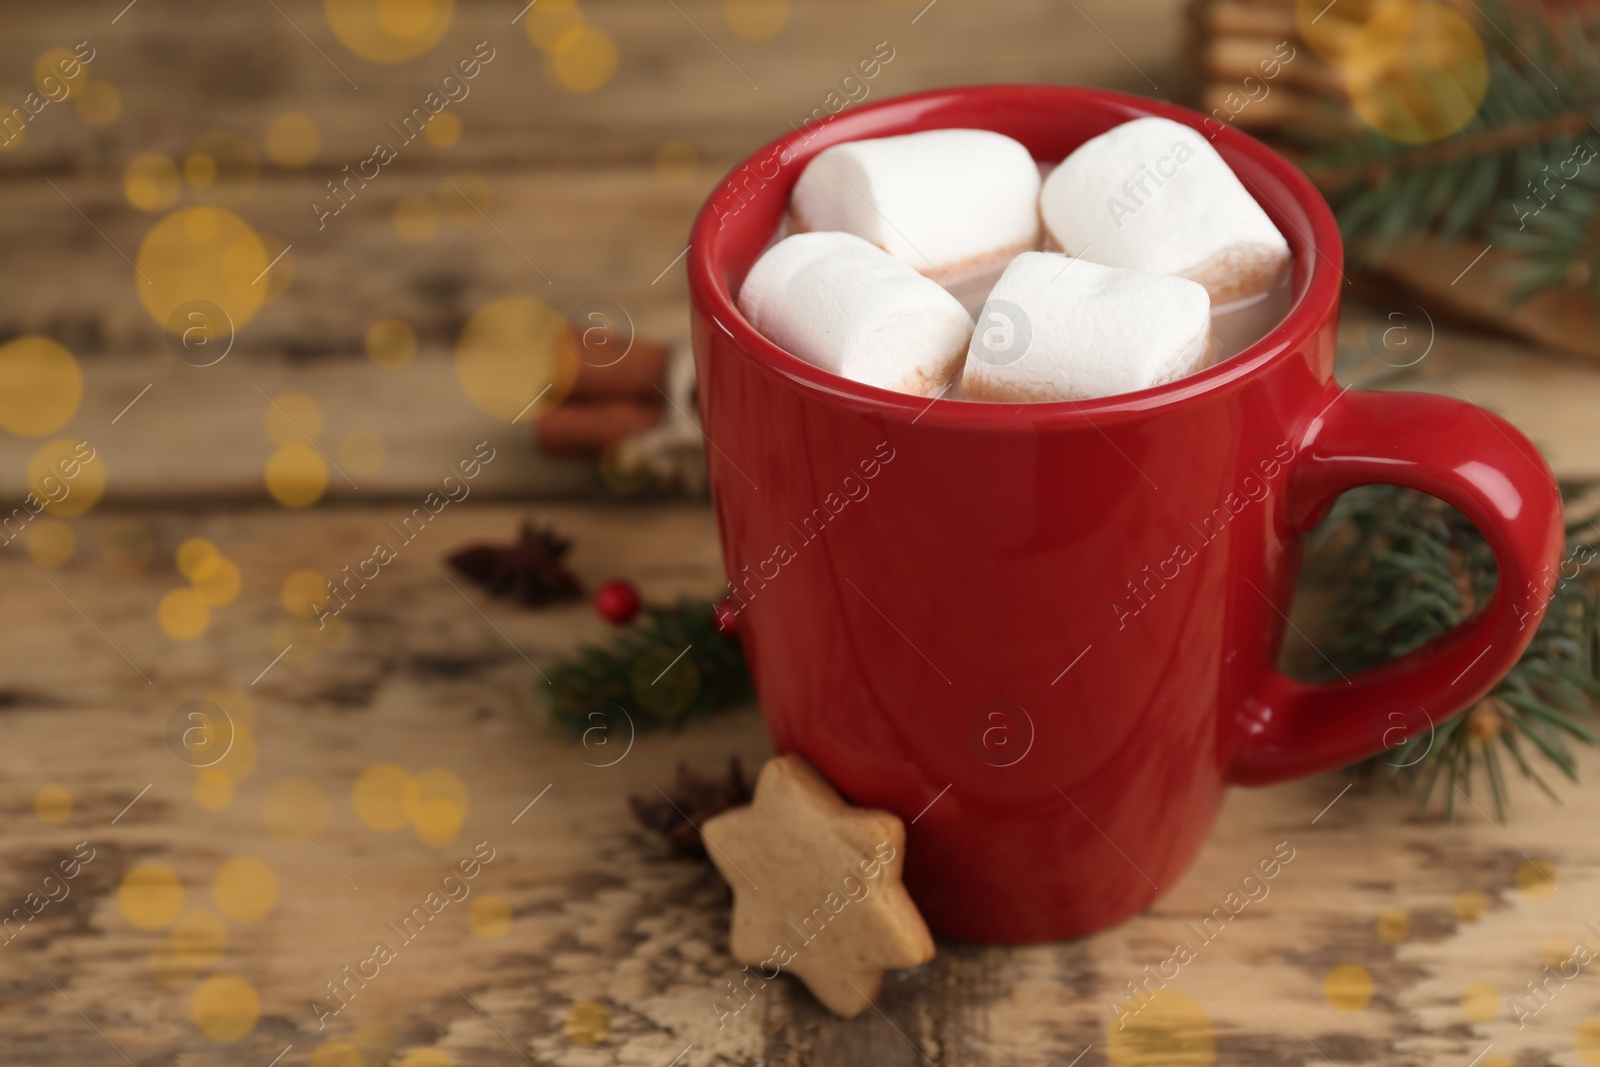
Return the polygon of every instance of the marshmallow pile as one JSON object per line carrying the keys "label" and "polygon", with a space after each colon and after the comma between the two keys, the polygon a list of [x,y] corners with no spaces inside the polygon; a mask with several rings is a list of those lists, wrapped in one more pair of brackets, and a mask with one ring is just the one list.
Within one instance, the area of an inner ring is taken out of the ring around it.
{"label": "marshmallow pile", "polygon": [[[774,244],[751,269],[738,294],[739,309],[760,333],[795,356],[847,379],[906,393],[1002,402],[1076,400],[1131,392],[1169,382],[1210,365],[1212,307],[1252,300],[1280,286],[1291,263],[1287,241],[1227,164],[1195,129],[1166,119],[1142,118],[1122,124],[1080,146],[1041,181],[1039,167],[1021,143],[990,130],[948,129],[835,145],[811,159],[791,195],[790,235]],[[949,289],[984,272],[1001,272],[974,320]]]}

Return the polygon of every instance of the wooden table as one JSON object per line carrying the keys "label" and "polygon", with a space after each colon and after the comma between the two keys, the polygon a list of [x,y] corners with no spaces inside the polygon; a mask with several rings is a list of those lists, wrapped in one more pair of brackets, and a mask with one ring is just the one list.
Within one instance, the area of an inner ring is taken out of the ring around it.
{"label": "wooden table", "polygon": [[[450,586],[439,554],[466,540],[503,537],[525,509],[482,507],[448,513],[349,608],[348,639],[307,662],[272,662],[284,576],[359,556],[394,510],[378,507],[317,512],[140,510],[161,545],[195,534],[211,537],[245,574],[240,600],[218,610],[204,639],[179,647],[154,625],[155,604],[179,579],[165,567],[114,576],[92,558],[48,574],[12,555],[0,561],[11,617],[0,702],[6,727],[0,901],[13,908],[81,841],[95,850],[70,889],[0,951],[0,1063],[112,1062],[112,1044],[136,1064],[302,1062],[328,1040],[441,1048],[458,1064],[666,1064],[692,1043],[681,1063],[1070,1063],[1186,1063],[1253,1063],[1467,1063],[1488,1045],[1520,1062],[1571,1062],[1575,1030],[1595,1009],[1581,977],[1520,1032],[1498,999],[1539,978],[1553,940],[1590,939],[1600,854],[1588,829],[1600,815],[1597,791],[1564,787],[1562,808],[1518,788],[1511,821],[1499,827],[1467,803],[1452,827],[1375,787],[1333,777],[1232,795],[1198,864],[1148,915],[1083,941],[1016,949],[942,942],[933,964],[889,976],[878,1012],[845,1023],[825,1015],[798,984],[778,982],[722,1031],[709,1005],[739,968],[727,957],[725,892],[709,868],[666,858],[660,842],[634,824],[624,798],[669,785],[677,763],[717,773],[731,754],[753,769],[769,751],[758,715],[740,711],[670,736],[642,735],[614,766],[615,752],[541,729],[538,666],[603,626],[585,605],[530,612]],[[714,588],[719,568],[709,514],[696,506],[640,508],[550,504],[531,510],[576,538],[575,569],[588,582],[626,572],[655,597]],[[263,860],[277,878],[277,906],[254,923],[225,922],[226,948],[192,978],[155,981],[148,960],[172,934],[133,926],[116,896],[128,870],[148,861],[167,866],[183,884],[185,910],[216,910],[211,885],[224,863],[243,855]],[[258,763],[221,810],[203,810],[194,798],[195,771],[170,751],[165,730],[174,707],[221,684],[244,689],[254,706]],[[380,833],[358,819],[350,797],[358,776],[375,763],[452,770],[470,790],[465,826],[450,844],[430,848],[407,829]],[[449,905],[319,1033],[314,1003],[346,964],[354,965],[480,841],[494,851],[464,902]],[[210,1041],[190,1018],[199,978],[237,974],[260,996],[260,1021],[236,1044]],[[327,802],[326,829],[311,842],[272,832],[270,794],[287,779],[308,781]],[[1193,930],[1281,842],[1295,857],[1211,944],[1200,946]],[[1182,942],[1197,955],[1121,1033],[1110,1009]],[[1354,964],[1371,978],[1371,1002],[1353,1012],[1332,1006],[1326,986],[1335,969]],[[468,920],[474,898],[503,897],[513,916],[508,933],[486,941]],[[597,1047],[567,1036],[575,1004],[602,1004],[610,1032]],[[71,817],[51,826],[33,812],[35,792],[54,784],[71,793]],[[123,515],[85,518],[81,537],[90,545]],[[1560,889],[1552,894],[1528,860],[1547,862]]]}
{"label": "wooden table", "polygon": [[[563,310],[596,296],[618,301],[647,336],[672,337],[686,324],[681,244],[694,210],[723,169],[809,111],[878,40],[897,49],[872,91],[879,96],[965,81],[1072,80],[1179,97],[1185,89],[1178,1],[898,5],[829,0],[795,6],[789,28],[768,45],[735,40],[711,0],[591,0],[585,14],[615,37],[622,60],[614,83],[591,96],[561,94],[512,19],[522,3],[458,0],[452,29],[424,59],[388,67],[341,51],[312,0],[216,5],[192,0],[35,5],[7,13],[0,92],[20,101],[42,50],[88,38],[99,51],[92,70],[122,89],[123,116],[99,129],[56,107],[1,162],[0,337],[41,332],[69,346],[85,368],[85,400],[67,431],[94,441],[111,473],[103,504],[72,523],[78,551],[65,568],[41,570],[15,545],[0,554],[6,616],[0,650],[0,909],[39,910],[0,950],[0,1064],[381,1065],[476,1064],[1051,1064],[1516,1064],[1598,1062],[1586,973],[1519,1029],[1504,1003],[1586,928],[1597,912],[1600,757],[1584,754],[1585,789],[1562,786],[1560,808],[1519,787],[1504,827],[1465,804],[1455,826],[1342,776],[1232,795],[1198,864],[1149,914],[1091,938],[1018,950],[943,942],[932,964],[888,977],[879,1011],[842,1023],[790,981],[775,982],[725,1030],[710,1006],[739,968],[727,957],[725,891],[708,868],[674,860],[632,820],[625,798],[667,785],[680,761],[714,774],[735,754],[753,770],[770,750],[753,708],[635,743],[621,760],[544,727],[538,668],[604,629],[587,606],[528,612],[451,585],[441,556],[473,539],[506,540],[526,513],[574,537],[573,566],[587,584],[626,574],[652,598],[717,590],[721,567],[706,507],[597,500],[592,469],[535,456],[524,429],[490,420],[461,397],[449,356],[466,317],[490,299],[531,294]],[[296,282],[249,327],[229,360],[202,373],[177,361],[138,300],[127,261],[154,220],[123,201],[122,171],[142,151],[181,155],[200,134],[224,127],[258,142],[269,119],[289,109],[315,116],[323,148],[307,169],[267,168],[241,215],[293,247]],[[1519,347],[1440,328],[1427,358],[1392,384],[1464,395],[1497,408],[1535,437],[1564,476],[1600,478],[1593,419],[1600,375]],[[325,242],[304,202],[460,54],[491,38],[501,52],[461,109],[466,134],[455,148],[407,154]],[[282,583],[300,568],[336,574],[483,438],[504,457],[347,609],[342,644],[319,646],[283,607]],[[293,388],[318,398],[331,440],[360,427],[384,439],[390,462],[359,490],[337,480],[314,510],[288,513],[266,500],[263,396]],[[362,822],[351,793],[363,772],[381,763],[453,772],[467,788],[465,822],[446,844]],[[167,736],[174,708],[225,685],[249,695],[255,762],[228,797],[203,791]],[[242,591],[194,641],[173,641],[156,624],[180,542],[208,536],[241,568]],[[321,1029],[315,1003],[482,841],[494,860]],[[1279,842],[1295,854],[1279,876],[1121,1029],[1114,1010]],[[403,243],[388,222],[396,203],[463,171],[489,182],[494,225],[445,230],[422,248]],[[365,363],[360,338],[380,316],[405,317],[421,339],[416,361],[393,375]],[[244,856],[266,864],[278,893],[263,917],[241,920],[238,890],[212,891],[219,872]],[[1356,308],[1343,331],[1356,376],[1372,374],[1390,319]],[[18,498],[36,441],[0,435],[0,499]],[[133,523],[151,534],[154,562],[129,574],[102,557]],[[688,141],[700,161],[687,181],[667,182],[653,161],[668,140]],[[119,893],[144,863],[172,871],[183,897]],[[60,901],[31,897],[82,841],[87,855]],[[229,1010],[259,1003],[249,1032],[222,1042]],[[187,933],[178,967],[169,953],[175,920]],[[197,1025],[196,995],[222,1013]]]}

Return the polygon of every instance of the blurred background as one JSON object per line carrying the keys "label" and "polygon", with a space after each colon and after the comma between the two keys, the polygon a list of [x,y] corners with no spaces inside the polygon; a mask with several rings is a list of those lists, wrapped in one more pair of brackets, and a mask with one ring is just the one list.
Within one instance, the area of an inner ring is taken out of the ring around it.
{"label": "blurred background", "polygon": [[[319,500],[407,494],[431,479],[439,449],[484,432],[513,445],[478,487],[489,494],[567,494],[683,486],[657,441],[650,457],[604,445],[647,430],[671,413],[665,353],[687,330],[683,253],[691,217],[717,178],[761,143],[814,115],[926,87],[995,80],[1101,84],[1184,103],[1273,141],[1304,164],[1340,208],[1351,242],[1351,297],[1373,303],[1379,327],[1345,330],[1346,348],[1410,370],[1435,330],[1465,323],[1528,339],[1534,347],[1592,358],[1596,168],[1585,165],[1591,66],[1545,9],[1350,0],[1141,0],[1140,4],[888,2],[538,0],[340,0],[217,5],[143,0],[109,14],[90,4],[19,5],[7,15],[0,149],[7,279],[0,329],[13,373],[28,376],[30,418],[0,410],[0,492],[18,497],[41,446],[59,432],[103,437],[105,501],[225,498],[303,507]],[[560,319],[617,330],[611,352],[643,341],[630,378],[577,382]],[[285,394],[321,424],[312,447],[290,428],[281,442],[261,427],[269,401]],[[530,450],[521,432],[566,403]]]}
{"label": "blurred background", "polygon": [[[268,500],[265,473],[278,445],[260,428],[267,400],[289,390],[315,399],[325,422],[317,444],[352,477],[327,474],[306,456],[284,461],[279,498],[338,497],[407,492],[433,479],[439,449],[484,431],[517,444],[483,479],[485,493],[574,493],[602,488],[594,463],[557,462],[506,425],[552,377],[554,324],[596,300],[648,342],[672,344],[687,327],[683,253],[692,216],[716,180],[741,157],[820,110],[937,85],[1000,80],[1071,80],[1181,96],[1194,82],[1179,56],[1187,28],[1178,5],[1141,11],[1108,6],[1091,22],[1067,4],[921,5],[737,0],[715,3],[542,0],[530,6],[481,0],[376,0],[228,5],[141,0],[122,12],[77,4],[18,7],[7,16],[3,101],[20,107],[53,76],[56,95],[0,153],[8,267],[0,337],[45,336],[69,350],[84,374],[83,402],[63,431],[106,426],[148,384],[151,390],[109,432],[124,438],[106,457],[107,501],[223,495]],[[557,439],[558,455],[659,416],[664,400],[644,381],[642,391]],[[477,314],[480,326],[528,349],[521,379],[489,360],[456,373],[463,332]],[[198,364],[226,345],[227,322],[202,356],[209,328],[174,312],[189,300],[208,300],[230,314],[234,337],[228,358],[199,375],[170,351],[186,339]],[[0,450],[0,493],[17,495],[37,440],[9,435]],[[524,429],[564,399],[561,382],[518,422]],[[81,43],[91,58],[68,79],[54,66]],[[887,59],[868,80],[857,69],[876,52]],[[219,227],[186,225],[211,207]],[[380,166],[372,157],[380,141],[396,154]]]}

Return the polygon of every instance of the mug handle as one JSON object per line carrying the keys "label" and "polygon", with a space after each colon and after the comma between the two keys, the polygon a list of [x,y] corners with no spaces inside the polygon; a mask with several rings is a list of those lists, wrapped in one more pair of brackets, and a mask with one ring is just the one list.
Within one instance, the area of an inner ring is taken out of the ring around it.
{"label": "mug handle", "polygon": [[1340,768],[1385,751],[1387,737],[1398,729],[1402,738],[1417,736],[1483,697],[1516,663],[1534,635],[1548,605],[1551,588],[1537,579],[1551,574],[1565,543],[1560,495],[1549,469],[1531,442],[1503,419],[1465,402],[1419,393],[1339,392],[1330,385],[1322,413],[1307,427],[1287,482],[1285,517],[1294,536],[1306,534],[1326,515],[1336,495],[1365,484],[1391,484],[1416,489],[1444,500],[1472,521],[1492,547],[1498,566],[1498,583],[1487,609],[1409,654],[1340,682],[1302,683],[1271,669],[1240,715],[1242,739],[1231,761],[1229,780],[1242,785],[1264,785]]}

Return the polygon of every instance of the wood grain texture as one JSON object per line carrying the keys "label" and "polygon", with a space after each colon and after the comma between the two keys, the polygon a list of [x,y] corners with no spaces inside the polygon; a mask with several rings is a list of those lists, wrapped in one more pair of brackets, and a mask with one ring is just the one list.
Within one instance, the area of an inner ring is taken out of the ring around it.
{"label": "wood grain texture", "polygon": [[[199,370],[161,350],[86,361],[85,399],[77,417],[62,432],[92,441],[107,467],[107,499],[122,506],[185,500],[265,501],[263,468],[274,447],[263,423],[269,397],[290,389],[316,397],[326,418],[320,443],[331,455],[345,434],[359,429],[374,432],[386,443],[389,459],[382,471],[349,484],[334,473],[327,488],[330,502],[359,504],[382,500],[415,502],[480,441],[489,441],[498,453],[473,486],[480,498],[575,496],[597,492],[600,483],[590,463],[549,459],[530,449],[528,429],[492,419],[469,404],[456,381],[449,349],[438,339],[422,341],[416,360],[397,372],[380,371],[362,359],[302,359],[266,351]],[[1600,403],[1600,371],[1522,344],[1454,328],[1415,300],[1384,301],[1353,301],[1346,307],[1339,340],[1342,357],[1352,365],[1344,380],[1361,382],[1381,374],[1381,387],[1434,391],[1468,399],[1501,413],[1533,439],[1561,478],[1600,478],[1600,442],[1591,431],[1593,409]],[[0,498],[19,502],[26,492],[26,467],[38,441],[0,435]],[[670,304],[660,320],[668,334],[686,328],[686,311]],[[124,415],[118,415],[148,384],[152,388]]]}
{"label": "wood grain texture", "polygon": [[[276,586],[292,568],[330,569],[364,552],[387,512],[355,508],[301,517],[261,511],[144,513],[167,557],[179,538],[205,533],[242,566],[246,588],[198,641],[177,645],[154,625],[157,599],[181,579],[165,565],[134,577],[109,574],[91,550],[113,515],[88,517],[80,561],[47,575],[12,555],[0,559],[13,625],[0,655],[4,837],[0,844],[0,901],[18,905],[50,865],[85,839],[97,850],[70,893],[0,951],[0,1064],[114,1062],[108,1039],[135,1063],[237,1064],[306,1063],[323,1041],[382,1025],[398,1047],[439,1046],[458,1064],[666,1064],[692,1044],[680,1064],[1068,1064],[1196,1063],[1174,1007],[1192,1011],[1220,1064],[1348,1063],[1465,1064],[1490,1044],[1519,1063],[1574,1063],[1574,1035],[1594,1004],[1580,976],[1520,1031],[1501,999],[1540,977],[1547,941],[1587,938],[1600,880],[1600,852],[1587,829],[1600,814],[1600,792],[1558,786],[1563,807],[1518,788],[1511,821],[1496,827],[1466,801],[1453,827],[1370,784],[1348,790],[1340,776],[1231,795],[1197,866],[1145,916],[1081,941],[1016,949],[943,942],[932,964],[888,975],[878,1011],[845,1023],[826,1014],[789,978],[770,984],[720,1030],[711,1003],[740,972],[727,953],[727,895],[708,868],[674,861],[630,819],[625,797],[668,784],[678,761],[713,772],[733,753],[754,768],[769,750],[753,710],[699,724],[678,735],[640,737],[624,759],[542,729],[536,665],[603,628],[586,607],[528,612],[450,588],[438,556],[466,539],[507,535],[521,512],[507,507],[450,510],[348,609],[349,640],[306,664],[281,663],[249,687],[272,656],[271,629],[284,615]],[[173,991],[151,981],[145,958],[167,935],[130,926],[114,899],[122,875],[141,860],[168,864],[184,883],[188,907],[212,907],[208,886],[223,861],[257,855],[278,875],[280,902],[264,920],[231,928],[226,952],[208,971],[242,975],[261,995],[261,1020],[246,1038],[226,1046],[207,1039],[188,1018],[192,984]],[[714,589],[718,564],[709,513],[696,508],[623,509],[546,505],[537,514],[575,537],[574,568],[590,584],[619,571],[637,576],[648,598]],[[193,772],[169,752],[162,734],[172,707],[220,683],[247,687],[255,700],[260,763],[223,811],[203,812],[189,796]],[[466,904],[451,904],[320,1032],[309,1002],[481,840],[496,850],[471,891],[506,897],[515,915],[506,937],[482,941],[468,930]],[[381,761],[453,770],[470,788],[470,810],[458,841],[430,849],[405,830],[381,834],[356,819],[349,792],[362,769]],[[259,792],[286,778],[309,778],[330,800],[331,818],[315,849],[268,835]],[[1193,931],[1281,842],[1294,852],[1260,896],[1203,945]],[[1157,1000],[1119,1031],[1111,1007],[1181,942],[1196,951]],[[1362,966],[1373,981],[1372,1002],[1354,1012],[1331,1006],[1323,983],[1343,963]],[[575,1043],[564,1027],[573,1004],[594,1000],[606,1007],[610,1032],[599,1046]],[[31,811],[36,789],[62,783],[77,802],[66,825],[44,826]],[[1479,981],[1494,987],[1495,1019],[1470,1020],[1460,998]],[[1519,871],[1530,857],[1549,862],[1560,889],[1548,895]],[[1393,944],[1379,936],[1380,915],[1404,914],[1410,933]],[[1477,922],[1458,917],[1460,894],[1483,895]],[[1584,754],[1583,775],[1600,776],[1600,759]]]}
{"label": "wood grain texture", "polygon": [[[868,100],[958,82],[1069,80],[1179,97],[1188,83],[1176,56],[1182,35],[1178,0],[1064,6],[1040,0],[941,0],[934,6],[830,0],[796,6],[779,37],[757,45],[732,34],[718,0],[593,0],[584,14],[614,38],[621,59],[613,82],[588,95],[563,92],[514,18],[524,5],[507,0],[460,0],[446,35],[421,58],[393,66],[365,61],[336,41],[316,0],[218,6],[193,0],[141,0],[125,12],[88,1],[7,11],[0,41],[0,107],[18,106],[32,89],[33,62],[47,49],[87,40],[96,51],[88,72],[120,88],[122,115],[95,129],[78,119],[72,100],[48,105],[0,161],[0,260],[6,282],[0,301],[0,340],[35,332],[65,343],[84,364],[87,402],[70,431],[93,437],[148,383],[160,439],[124,448],[108,492],[116,500],[262,496],[262,401],[253,389],[299,388],[322,400],[329,419],[378,431],[392,460],[374,492],[410,494],[434,480],[433,464],[496,429],[465,402],[445,363],[468,317],[489,300],[533,296],[564,312],[598,298],[621,305],[642,335],[667,341],[687,331],[683,252],[693,216],[720,173],[808,116],[882,40],[895,55],[866,86]],[[133,209],[123,195],[123,171],[140,153],[161,152],[180,162],[199,137],[221,130],[244,136],[260,153],[269,121],[291,110],[311,116],[321,133],[316,159],[295,170],[264,162],[254,192],[232,208],[260,232],[291,246],[292,286],[241,329],[226,363],[199,373],[170,354],[165,333],[140,305],[132,260],[158,216]],[[453,112],[463,120],[463,138],[446,150],[416,139],[321,230],[308,204],[344,166],[361,160],[479,40],[496,49]],[[422,246],[401,240],[390,221],[396,204],[409,195],[437,196],[446,178],[468,173],[487,184],[489,224],[446,225]],[[484,484],[558,496],[596,489],[588,469],[530,456],[525,434],[500,425],[495,441],[519,442],[519,457]],[[401,317],[418,333],[419,364],[391,378],[361,359],[367,327],[385,317]],[[687,142],[700,162],[677,184],[657,174],[655,153],[667,141]],[[14,495],[28,454],[27,442],[0,442],[0,492]]]}

